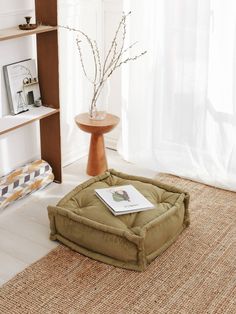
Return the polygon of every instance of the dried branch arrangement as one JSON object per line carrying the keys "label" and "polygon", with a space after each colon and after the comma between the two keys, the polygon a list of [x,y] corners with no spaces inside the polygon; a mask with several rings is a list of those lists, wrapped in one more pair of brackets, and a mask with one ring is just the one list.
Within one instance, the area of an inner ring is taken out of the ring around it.
{"label": "dried branch arrangement", "polygon": [[[115,32],[115,34],[108,52],[105,57],[103,63],[101,60],[101,53],[98,48],[97,42],[89,37],[89,36],[82,31],[68,26],[60,26],[71,31],[79,32],[78,33],[83,36],[78,36],[76,41],[80,59],[81,65],[85,76],[88,80],[93,86],[93,95],[90,106],[89,110],[89,114],[91,119],[96,119],[97,113],[98,115],[96,104],[99,96],[105,83],[115,70],[128,62],[137,60],[140,57],[144,55],[148,51],[144,51],[139,54],[132,57],[127,57],[127,52],[135,46],[138,43],[136,42],[125,48],[125,43],[127,23],[127,17],[132,13],[130,12],[127,14],[123,14],[121,19]],[[85,66],[81,44],[84,38],[87,42],[92,52],[94,67],[94,75],[91,79],[89,76]]]}

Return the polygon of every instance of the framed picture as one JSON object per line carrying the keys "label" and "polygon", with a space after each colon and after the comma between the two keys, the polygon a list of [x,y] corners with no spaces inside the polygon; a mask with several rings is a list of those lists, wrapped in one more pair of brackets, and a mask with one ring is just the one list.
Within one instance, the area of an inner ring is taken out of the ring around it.
{"label": "framed picture", "polygon": [[7,65],[3,67],[4,74],[7,92],[11,114],[17,114],[29,110],[30,106],[35,104],[41,99],[38,79],[36,71],[36,65],[35,60],[31,59],[27,59],[22,61]]}

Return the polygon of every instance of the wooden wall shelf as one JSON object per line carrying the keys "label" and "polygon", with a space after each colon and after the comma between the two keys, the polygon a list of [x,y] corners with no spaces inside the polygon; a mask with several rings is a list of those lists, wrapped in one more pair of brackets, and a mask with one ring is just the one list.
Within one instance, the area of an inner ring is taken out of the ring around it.
{"label": "wooden wall shelf", "polygon": [[32,108],[32,109],[23,113],[21,113],[17,115],[8,115],[1,118],[0,119],[0,135],[4,134],[28,124],[59,112],[59,109],[50,108],[48,107],[43,106],[36,108]]}
{"label": "wooden wall shelf", "polygon": [[29,36],[27,35],[32,35],[57,30],[57,26],[49,26],[41,25],[36,28],[37,29],[31,30],[20,30],[20,29],[16,27],[5,29],[0,29],[0,41],[22,37]]}
{"label": "wooden wall shelf", "polygon": [[47,161],[52,167],[56,182],[62,182],[61,155],[60,121],[59,79],[58,70],[59,72],[58,57],[58,37],[57,26],[46,26],[49,25],[57,25],[57,0],[35,0],[35,11],[36,21],[40,21],[41,25],[32,30],[21,30],[17,27],[5,29],[0,29],[0,41],[19,38],[36,34],[36,39],[37,57],[38,73],[42,103],[45,104],[50,104],[50,108],[46,107],[33,108],[29,111],[15,116],[7,116],[0,118],[0,135],[5,134],[13,130],[21,127],[39,119],[40,123],[41,158]]}

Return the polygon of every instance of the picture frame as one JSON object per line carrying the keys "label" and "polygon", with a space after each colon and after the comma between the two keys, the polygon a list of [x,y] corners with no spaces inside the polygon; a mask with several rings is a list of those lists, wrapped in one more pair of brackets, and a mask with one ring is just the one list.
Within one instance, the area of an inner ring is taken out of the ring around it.
{"label": "picture frame", "polygon": [[6,88],[9,104],[11,114],[15,115],[29,110],[34,104],[38,102],[41,98],[39,83],[37,74],[36,69],[36,63],[34,59],[27,59],[21,61],[3,66],[4,78],[5,78]]}

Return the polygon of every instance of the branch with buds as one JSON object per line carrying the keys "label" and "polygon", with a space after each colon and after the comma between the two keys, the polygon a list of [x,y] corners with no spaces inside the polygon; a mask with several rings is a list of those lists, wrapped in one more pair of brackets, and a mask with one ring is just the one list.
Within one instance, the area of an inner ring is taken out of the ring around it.
{"label": "branch with buds", "polygon": [[[90,106],[89,111],[90,118],[96,118],[97,113],[97,109],[96,104],[103,87],[109,77],[113,74],[115,70],[121,67],[122,65],[135,60],[147,53],[147,51],[144,51],[139,54],[132,57],[125,57],[125,54],[130,51],[137,42],[133,43],[128,47],[124,49],[126,34],[126,29],[127,17],[132,13],[130,12],[127,14],[123,14],[121,19],[119,23],[107,54],[104,59],[104,61],[102,64],[101,58],[101,54],[98,48],[96,40],[91,39],[89,36],[82,31],[68,26],[59,26],[72,31],[78,32],[78,36],[76,40],[77,47],[83,72],[88,81],[93,85],[93,94]],[[82,50],[81,44],[84,38],[91,50],[93,58],[94,68],[94,75],[91,79],[89,76],[85,66]],[[119,36],[121,37],[119,45]]]}

